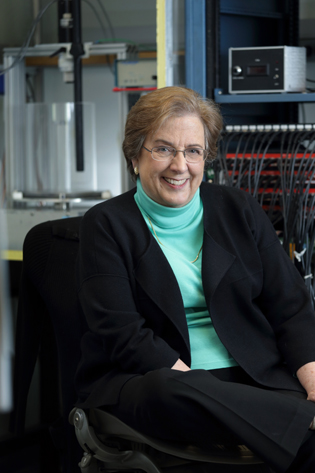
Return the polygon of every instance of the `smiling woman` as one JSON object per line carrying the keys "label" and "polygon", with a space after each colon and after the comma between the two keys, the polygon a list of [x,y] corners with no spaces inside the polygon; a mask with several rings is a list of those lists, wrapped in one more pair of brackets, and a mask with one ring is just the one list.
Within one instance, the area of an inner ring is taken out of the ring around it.
{"label": "smiling woman", "polygon": [[[149,94],[142,96],[132,108],[128,115],[125,128],[125,136],[123,144],[123,150],[127,163],[130,174],[134,177],[134,169],[133,160],[139,157],[142,147],[147,139],[157,134],[160,128],[171,118],[179,118],[185,116],[193,116],[198,117],[203,128],[204,135],[201,147],[207,150],[205,163],[208,163],[215,159],[217,152],[217,142],[222,129],[222,117],[218,106],[211,100],[203,98],[198,94],[192,90],[181,87],[166,87]],[[162,142],[162,144],[171,144]],[[195,141],[191,144],[195,145]]]}
{"label": "smiling woman", "polygon": [[[205,148],[205,137],[203,124],[198,116],[189,114],[179,117],[172,117],[166,120],[157,131],[152,133],[147,137],[138,157],[132,160],[133,166],[137,168],[143,189],[150,198],[159,204],[172,207],[181,207],[190,202],[202,182],[204,170],[204,159],[200,159],[193,163],[187,162],[186,156],[184,156],[184,150],[192,148],[201,149]],[[175,147],[175,157],[172,153],[164,159],[160,160],[154,159],[154,151],[150,157],[150,149],[161,149],[165,151],[170,147]]]}
{"label": "smiling woman", "polygon": [[86,213],[82,222],[78,268],[79,297],[89,328],[82,341],[82,358],[76,377],[80,408],[102,407],[142,433],[166,440],[174,440],[207,448],[210,443],[245,443],[276,472],[305,473],[315,471],[315,434],[309,429],[315,416],[315,335],[314,313],[304,281],[281,246],[270,221],[257,202],[247,193],[236,189],[202,182],[205,164],[214,159],[223,121],[215,103],[186,88],[168,87],[143,96],[132,108],[127,118],[123,148],[129,171],[136,178],[137,188],[95,206]]}
{"label": "smiling woman", "polygon": [[216,155],[217,143],[222,127],[222,119],[219,109],[213,101],[203,98],[192,90],[180,87],[166,87],[140,98],[131,110],[126,121],[125,134],[123,148],[128,168],[132,176],[136,176],[140,179],[143,189],[150,198],[161,205],[172,207],[181,207],[190,202],[202,182],[205,163],[211,162]]}

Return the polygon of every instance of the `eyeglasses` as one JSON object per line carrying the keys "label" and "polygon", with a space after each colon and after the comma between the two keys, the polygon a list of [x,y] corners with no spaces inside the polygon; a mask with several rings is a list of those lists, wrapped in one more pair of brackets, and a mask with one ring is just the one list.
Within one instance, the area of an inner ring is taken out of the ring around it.
{"label": "eyeglasses", "polygon": [[187,148],[183,150],[178,150],[172,147],[167,146],[163,146],[155,147],[150,150],[143,146],[144,149],[151,153],[152,158],[157,161],[166,161],[170,158],[172,159],[176,156],[177,152],[182,152],[187,163],[196,164],[203,162],[207,156],[207,150],[200,148],[195,147]]}

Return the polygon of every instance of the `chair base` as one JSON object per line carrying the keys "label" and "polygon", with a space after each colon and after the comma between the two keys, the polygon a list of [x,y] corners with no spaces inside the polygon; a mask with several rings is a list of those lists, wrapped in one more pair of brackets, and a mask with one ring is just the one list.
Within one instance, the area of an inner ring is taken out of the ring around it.
{"label": "chair base", "polygon": [[162,473],[161,468],[170,468],[195,462],[195,466],[205,463],[232,465],[256,465],[264,463],[246,447],[242,445],[231,447],[213,444],[206,452],[196,447],[173,442],[165,442],[142,434],[129,427],[114,416],[100,409],[90,409],[88,413],[81,409],[76,408],[71,411],[69,418],[70,423],[74,425],[77,438],[85,453],[79,465],[82,473],[97,473],[101,471],[112,472],[141,470],[147,473]]}

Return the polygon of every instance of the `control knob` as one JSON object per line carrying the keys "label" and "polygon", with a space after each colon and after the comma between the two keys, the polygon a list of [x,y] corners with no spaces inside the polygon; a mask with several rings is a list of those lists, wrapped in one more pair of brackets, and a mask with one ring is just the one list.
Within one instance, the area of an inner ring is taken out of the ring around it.
{"label": "control knob", "polygon": [[233,68],[232,72],[234,76],[238,76],[242,74],[242,68],[240,66],[236,65]]}

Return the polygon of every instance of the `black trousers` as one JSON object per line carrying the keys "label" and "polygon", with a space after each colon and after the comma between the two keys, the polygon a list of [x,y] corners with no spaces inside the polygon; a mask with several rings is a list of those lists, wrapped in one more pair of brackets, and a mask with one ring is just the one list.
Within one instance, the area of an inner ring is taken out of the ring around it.
{"label": "black trousers", "polygon": [[206,448],[210,440],[226,443],[244,443],[276,472],[291,472],[308,473],[315,472],[315,434],[307,429],[315,415],[315,404],[306,400],[303,393],[284,391],[276,391],[257,385],[240,367],[212,371],[198,370],[183,372],[166,368],[150,372],[144,375],[137,375],[126,383],[121,392],[119,404],[105,408],[132,427],[148,435],[167,440],[183,441]]}

